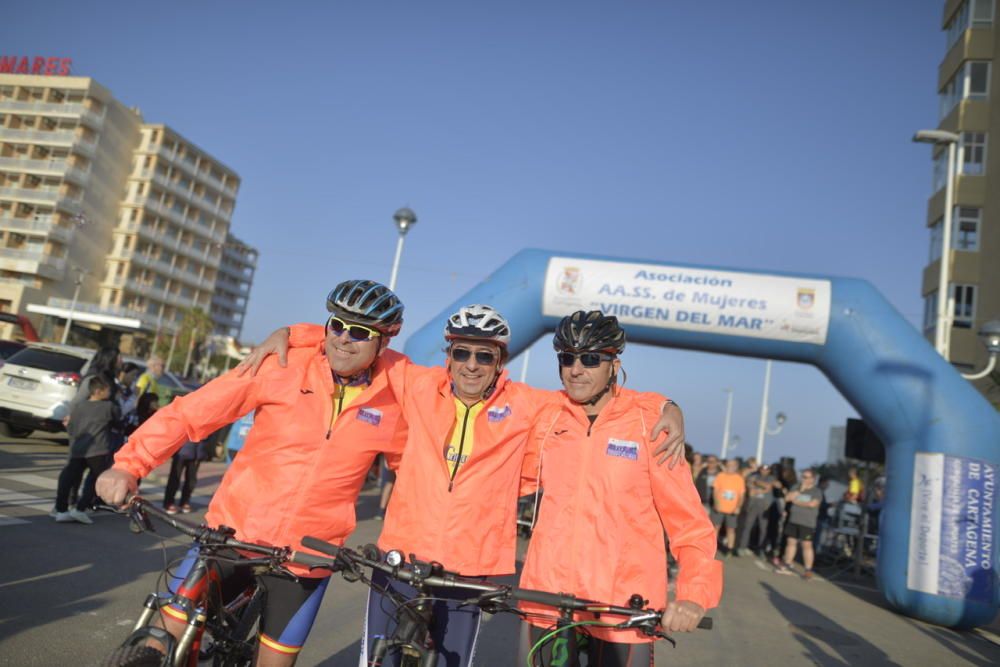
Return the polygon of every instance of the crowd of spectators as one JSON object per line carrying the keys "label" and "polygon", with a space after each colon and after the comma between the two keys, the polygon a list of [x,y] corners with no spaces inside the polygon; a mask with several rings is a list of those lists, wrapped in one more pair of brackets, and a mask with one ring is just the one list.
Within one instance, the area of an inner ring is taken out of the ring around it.
{"label": "crowd of spectators", "polygon": [[801,576],[811,580],[816,560],[831,562],[856,559],[872,555],[877,547],[878,521],[885,493],[885,477],[876,477],[868,489],[857,468],[851,467],[841,479],[833,475],[822,477],[812,467],[797,471],[789,458],[772,465],[760,464],[753,458],[720,461],[719,457],[695,452],[689,448],[688,457],[695,485],[705,509],[719,533],[719,553],[724,557],[756,557],[780,574]]}

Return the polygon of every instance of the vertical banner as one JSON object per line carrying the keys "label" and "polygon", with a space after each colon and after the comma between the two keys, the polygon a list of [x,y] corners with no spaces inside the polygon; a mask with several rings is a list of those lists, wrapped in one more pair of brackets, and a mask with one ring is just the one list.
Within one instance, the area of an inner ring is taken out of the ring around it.
{"label": "vertical banner", "polygon": [[598,310],[617,317],[621,323],[823,345],[827,339],[831,305],[831,283],[825,280],[673,266],[558,257],[552,257],[548,264],[543,293],[543,315],[561,317],[578,310]]}
{"label": "vertical banner", "polygon": [[980,460],[939,454],[917,453],[915,462],[907,584],[908,588],[926,593],[986,603],[995,602],[995,582],[993,578],[995,497],[997,466]]}

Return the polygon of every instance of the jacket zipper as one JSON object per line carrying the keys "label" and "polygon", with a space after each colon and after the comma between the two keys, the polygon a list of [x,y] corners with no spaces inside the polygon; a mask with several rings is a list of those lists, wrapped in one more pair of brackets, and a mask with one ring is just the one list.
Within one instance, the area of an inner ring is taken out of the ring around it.
{"label": "jacket zipper", "polygon": [[337,384],[334,395],[332,397],[333,401],[336,401],[336,405],[333,410],[325,438],[329,440],[331,436],[333,424],[343,409],[343,402],[346,391],[345,386]]}
{"label": "jacket zipper", "polygon": [[471,410],[470,406],[465,406],[465,411],[460,438],[460,443],[458,453],[452,473],[449,482],[448,492],[451,493],[453,488],[454,481],[461,463],[462,454],[464,450],[464,444],[469,414]]}

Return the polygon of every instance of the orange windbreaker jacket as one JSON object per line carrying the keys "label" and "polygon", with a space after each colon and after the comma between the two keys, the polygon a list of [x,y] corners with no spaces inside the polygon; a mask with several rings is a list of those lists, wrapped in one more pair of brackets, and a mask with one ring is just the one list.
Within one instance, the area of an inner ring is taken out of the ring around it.
{"label": "orange windbreaker jacket", "polygon": [[[382,451],[395,468],[406,440],[405,425],[388,381],[408,364],[407,357],[387,349],[377,362],[370,386],[332,423],[334,380],[321,346],[290,350],[286,369],[279,367],[275,358],[270,356],[256,376],[227,373],[191,394],[174,400],[138,429],[116,456],[114,467],[142,478],[165,461],[188,440],[197,441],[255,409],[255,422],[240,453],[226,472],[209,506],[206,523],[234,527],[239,540],[300,549],[300,539],[308,534],[340,545],[355,528],[355,502],[374,457]],[[299,567],[291,568],[301,576],[324,576]]]}
{"label": "orange windbreaker jacket", "polygon": [[[692,601],[707,609],[717,606],[723,586],[721,562],[715,560],[716,535],[696,492],[688,465],[684,461],[672,470],[653,459],[654,445],[647,436],[659,413],[638,393],[621,388],[591,425],[582,409],[561,392],[564,400],[541,415],[531,435],[531,455],[525,460],[524,477],[527,485],[539,480],[544,492],[520,582],[524,588],[571,593],[588,599],[626,606],[631,594],[640,593],[654,608],[664,608],[667,602],[667,566],[663,532],[669,534],[670,548],[680,565],[675,599]],[[635,630],[611,631],[601,628],[587,628],[597,638],[624,643],[641,643],[653,640]],[[550,609],[524,603],[525,610],[551,614]]]}
{"label": "orange windbreaker jacket", "polygon": [[511,381],[506,371],[499,376],[494,393],[487,399],[473,427],[474,447],[470,457],[458,470],[453,482],[444,456],[456,417],[455,400],[446,368],[411,366],[406,369],[406,380],[399,394],[409,429],[407,442],[379,541],[379,547],[415,554],[419,559],[438,561],[447,569],[471,576],[512,574],[515,569],[517,498],[528,433],[539,409],[557,399],[558,394]]}

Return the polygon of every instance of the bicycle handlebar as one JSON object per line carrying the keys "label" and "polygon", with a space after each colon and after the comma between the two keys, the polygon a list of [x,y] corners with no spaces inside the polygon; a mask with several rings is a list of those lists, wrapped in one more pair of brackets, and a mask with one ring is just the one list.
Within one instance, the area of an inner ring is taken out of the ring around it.
{"label": "bicycle handlebar", "polygon": [[[216,547],[225,547],[258,554],[277,561],[288,561],[293,552],[287,547],[274,547],[245,542],[233,538],[234,530],[223,526],[213,528],[203,524],[197,524],[177,518],[140,496],[136,495],[128,499],[124,508],[117,508],[105,505],[100,508],[127,515],[143,530],[153,530],[147,515],[151,514],[178,531],[192,538],[203,546]],[[301,563],[305,565],[314,566],[307,563]]]}
{"label": "bicycle handlebar", "polygon": [[[457,589],[479,594],[469,602],[475,604],[488,604],[492,602],[520,601],[536,603],[562,610],[615,615],[629,618],[622,624],[637,623],[636,627],[659,624],[664,610],[644,609],[644,600],[637,606],[625,607],[598,602],[567,594],[526,589],[465,578],[458,574],[444,570],[439,563],[410,562],[411,569],[403,569],[402,564],[395,566],[384,563],[379,551],[374,547],[377,558],[370,558],[346,547],[339,547],[314,537],[304,537],[301,542],[303,546],[328,555],[329,559],[295,551],[291,561],[314,567],[323,567],[333,570],[356,570],[363,567],[379,570],[404,583]],[[698,625],[698,629],[712,629],[713,618],[703,617]],[[313,563],[320,561],[322,565],[312,565],[304,561],[304,557]]]}

